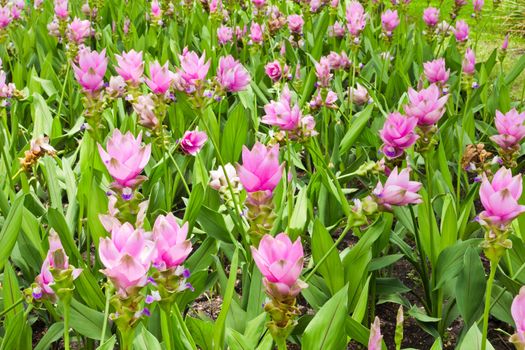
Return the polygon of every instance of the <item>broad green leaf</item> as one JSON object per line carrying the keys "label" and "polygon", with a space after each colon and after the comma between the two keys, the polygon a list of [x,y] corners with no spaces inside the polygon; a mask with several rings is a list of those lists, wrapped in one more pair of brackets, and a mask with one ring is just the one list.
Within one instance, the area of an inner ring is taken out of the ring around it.
{"label": "broad green leaf", "polygon": [[34,349],[35,350],[46,350],[50,348],[52,344],[62,338],[64,330],[64,326],[63,322],[58,322],[52,324],[47,330],[43,337],[38,343]]}
{"label": "broad green leaf", "polygon": [[367,124],[370,118],[373,108],[372,104],[368,106],[363,110],[355,115],[354,121],[348,128],[347,132],[341,141],[340,146],[340,154],[343,155],[351,148]]}
{"label": "broad green leaf", "polygon": [[0,271],[2,270],[4,265],[11,254],[12,250],[15,245],[21,228],[24,198],[25,196],[21,195],[15,199],[3,224],[0,233],[0,242],[2,242],[0,246]]}
{"label": "broad green leaf", "polygon": [[456,285],[456,298],[459,311],[467,327],[474,323],[480,317],[483,307],[482,301],[485,293],[485,287],[486,283],[485,276],[485,272],[477,250],[471,247],[468,247],[465,253],[464,258],[463,268],[460,273]]}
{"label": "broad green leaf", "polygon": [[312,254],[315,264],[321,263],[318,269],[319,273],[325,278],[326,282],[329,287],[332,294],[333,295],[339,291],[344,285],[344,271],[337,249],[334,249],[328,254],[326,259],[322,262],[319,261],[330,251],[328,250],[333,247],[334,243],[328,231],[318,219],[314,223],[312,238]]}
{"label": "broad green leaf", "polygon": [[136,333],[135,338],[133,342],[134,349],[149,350],[163,350],[159,342],[156,337],[143,327],[141,327],[139,331]]}
{"label": "broad green leaf", "polygon": [[[104,320],[104,314],[98,311],[92,309],[84,305],[73,299],[70,306],[70,324],[73,329],[79,333],[91,339],[99,339],[102,332],[102,327]],[[108,326],[105,337],[109,338],[111,334]]]}
{"label": "broad green leaf", "polygon": [[308,217],[308,187],[305,186],[301,188],[297,196],[296,202],[288,225],[288,233],[293,242],[301,233],[302,233],[307,223]]}
{"label": "broad green leaf", "polygon": [[[481,349],[482,339],[482,335],[476,323],[471,326],[471,327],[463,339],[461,343],[458,348],[458,350],[468,350]],[[487,339],[486,350],[494,350],[494,348]]]}
{"label": "broad green leaf", "polygon": [[113,350],[115,347],[116,341],[116,337],[114,334],[112,337],[108,339],[102,344],[98,347],[97,346],[97,350]]}
{"label": "broad green leaf", "polygon": [[227,119],[228,118],[221,137],[221,143],[220,150],[224,163],[234,163],[238,161],[242,148],[245,143],[248,134],[249,118],[249,114],[242,104],[237,104],[232,111],[228,113]]}

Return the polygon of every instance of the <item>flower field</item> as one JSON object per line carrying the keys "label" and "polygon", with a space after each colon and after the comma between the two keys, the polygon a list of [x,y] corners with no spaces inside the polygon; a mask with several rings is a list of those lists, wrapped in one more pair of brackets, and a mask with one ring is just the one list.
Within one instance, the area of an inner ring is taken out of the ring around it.
{"label": "flower field", "polygon": [[525,196],[523,190],[525,123],[525,5],[509,0],[308,0],[284,1],[260,0],[0,0],[0,350],[51,349],[220,350],[457,349],[464,350],[525,349]]}

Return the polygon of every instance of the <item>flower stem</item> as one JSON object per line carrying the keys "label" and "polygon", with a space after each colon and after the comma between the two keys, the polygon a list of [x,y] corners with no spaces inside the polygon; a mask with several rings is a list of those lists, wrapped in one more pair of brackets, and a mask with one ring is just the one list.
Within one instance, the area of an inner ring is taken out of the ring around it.
{"label": "flower stem", "polygon": [[110,296],[110,289],[108,285],[106,285],[105,289],[106,299],[104,313],[104,318],[101,335],[100,338],[100,344],[103,344],[105,340],[105,336],[109,314]]}
{"label": "flower stem", "polygon": [[163,339],[165,344],[165,348],[168,350],[172,350],[173,348],[171,336],[172,325],[171,324],[171,316],[170,314],[171,306],[169,306],[165,308],[161,307],[161,330]]}
{"label": "flower stem", "polygon": [[284,339],[278,339],[280,340],[276,340],[275,339],[278,350],[287,350],[286,340]]}
{"label": "flower stem", "polygon": [[69,324],[70,310],[69,303],[64,303],[64,338],[63,336],[64,344],[64,348],[65,350],[69,350],[70,348],[69,329]]}
{"label": "flower stem", "polygon": [[481,350],[486,350],[487,345],[488,325],[490,308],[490,304],[492,288],[499,260],[499,257],[498,259],[490,261],[490,272],[489,277],[486,288],[485,298],[485,302],[483,318],[482,343],[481,346]]}

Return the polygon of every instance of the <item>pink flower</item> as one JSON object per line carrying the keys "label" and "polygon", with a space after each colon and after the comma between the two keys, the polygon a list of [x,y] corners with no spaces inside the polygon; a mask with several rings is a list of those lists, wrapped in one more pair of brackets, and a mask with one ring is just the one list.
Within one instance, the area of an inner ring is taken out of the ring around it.
{"label": "pink flower", "polygon": [[76,44],[80,44],[84,42],[85,38],[89,37],[92,32],[91,24],[89,20],[80,20],[79,18],[75,17],[72,22],[68,26],[68,36],[69,40],[75,42]]}
{"label": "pink flower", "polygon": [[360,32],[365,28],[366,24],[367,16],[363,7],[358,1],[351,1],[346,9],[346,13],[347,27],[351,35],[355,37],[359,36]]}
{"label": "pink flower", "polygon": [[132,50],[128,52],[123,52],[122,55],[115,55],[118,65],[115,69],[117,72],[125,81],[130,83],[135,86],[140,84],[144,69],[144,63],[142,59],[142,51],[137,52],[134,50]]}
{"label": "pink flower", "polygon": [[405,168],[398,173],[398,169],[396,166],[388,177],[384,187],[380,181],[373,191],[373,194],[376,198],[378,203],[390,211],[392,206],[404,206],[410,204],[417,204],[422,202],[421,197],[417,192],[418,192],[422,185],[418,181],[409,181],[409,176],[410,172],[409,168]]}
{"label": "pink flower", "polygon": [[500,227],[505,227],[520,214],[525,211],[525,206],[519,204],[518,201],[520,199],[522,191],[522,178],[520,174],[513,177],[511,170],[502,167],[495,174],[491,183],[485,174],[482,175],[482,181],[479,193],[481,202],[485,210],[479,214],[480,222],[485,225]]}
{"label": "pink flower", "polygon": [[277,144],[269,148],[257,141],[251,151],[245,146],[243,146],[242,155],[243,164],[237,168],[239,178],[243,186],[248,193],[263,191],[269,192],[271,194],[280,181],[283,173],[284,164],[279,164],[279,145]]}
{"label": "pink flower", "polygon": [[260,24],[256,23],[257,22],[252,22],[250,29],[250,38],[253,44],[254,43],[261,43],[263,40],[263,32],[261,27]]}
{"label": "pink flower", "polygon": [[393,10],[386,10],[381,16],[381,22],[383,30],[386,32],[387,36],[390,36],[395,29],[399,25],[400,21],[398,15],[397,10],[391,11]]}
{"label": "pink flower", "polygon": [[447,70],[446,67],[445,60],[442,58],[424,63],[424,72],[427,79],[431,84],[436,83],[442,85],[446,84],[449,78],[450,70]]}
{"label": "pink flower", "polygon": [[180,227],[177,222],[173,214],[169,213],[167,216],[159,215],[156,220],[153,227],[153,239],[156,243],[156,256],[153,261],[155,267],[162,271],[168,269],[174,268],[182,264],[190,253],[192,249],[192,243],[187,239],[188,231],[188,223],[186,223]]}
{"label": "pink flower", "polygon": [[235,37],[237,41],[242,41],[242,39],[246,36],[247,30],[246,26],[245,26],[242,28],[238,26],[237,25],[234,32],[235,36]]}
{"label": "pink flower", "polygon": [[68,0],[55,0],[54,3],[54,11],[56,15],[59,19],[63,20],[67,19],[69,15],[68,8]]}
{"label": "pink flower", "polygon": [[457,20],[456,26],[454,31],[455,37],[458,42],[463,42],[468,40],[469,34],[469,28],[468,24],[464,21],[463,20],[459,20],[458,22]]}
{"label": "pink flower", "polygon": [[462,63],[462,71],[467,75],[473,75],[475,72],[475,67],[476,61],[474,52],[469,48],[468,47],[465,53],[464,59]]}
{"label": "pink flower", "polygon": [[304,251],[299,237],[293,244],[286,233],[280,233],[275,238],[268,234],[261,239],[258,249],[251,246],[252,255],[256,264],[263,276],[263,283],[265,284],[267,292],[272,298],[279,299],[285,299],[294,298],[299,294],[302,289],[308,286],[299,279],[303,268]]}
{"label": "pink flower", "polygon": [[111,238],[106,237],[100,239],[99,248],[99,256],[102,263],[106,268],[102,271],[112,282],[119,294],[125,296],[136,293],[135,289],[145,286],[147,282],[147,274],[152,261],[155,257],[155,243],[147,239],[145,233],[140,229],[136,229],[129,223],[127,222],[120,226],[114,226],[111,232]]}
{"label": "pink flower", "polygon": [[380,326],[380,319],[376,316],[372,325],[371,324],[370,335],[368,345],[368,350],[381,350],[382,348],[382,341],[383,337],[381,333]]}
{"label": "pink flower", "polygon": [[320,61],[315,63],[316,77],[317,75],[319,86],[323,87],[327,87],[331,84],[330,83],[332,77],[330,60],[326,57],[321,57]]}
{"label": "pink flower", "polygon": [[205,62],[205,53],[200,57],[194,52],[184,48],[182,55],[179,56],[181,66],[180,73],[181,78],[189,85],[193,87],[197,85],[205,79],[207,74],[210,67],[210,61]]}
{"label": "pink flower", "polygon": [[146,78],[145,81],[149,88],[156,94],[165,94],[169,89],[171,85],[172,81],[172,74],[169,70],[167,61],[162,67],[158,61],[154,61],[149,67],[150,73],[150,79]]}
{"label": "pink flower", "polygon": [[220,86],[225,90],[229,92],[236,92],[241,91],[246,89],[250,82],[250,76],[248,72],[240,62],[236,60],[230,55],[220,58],[219,62],[219,66],[217,70],[217,80]]}
{"label": "pink flower", "polygon": [[73,67],[76,79],[86,92],[93,93],[99,90],[103,85],[103,80],[107,67],[108,61],[105,55],[105,49],[101,52],[91,51],[88,49],[84,49],[79,52],[78,66],[73,63]]}
{"label": "pink flower", "polygon": [[475,12],[481,12],[484,5],[484,0],[473,0],[473,7]]}
{"label": "pink flower", "polygon": [[501,47],[502,50],[505,51],[507,50],[509,43],[509,37],[508,33],[505,37]]}
{"label": "pink flower", "polygon": [[466,5],[467,4],[467,0],[455,0],[455,4],[457,7],[461,7]]}
{"label": "pink flower", "polygon": [[146,95],[140,95],[134,103],[133,101],[133,108],[139,117],[139,124],[143,126],[151,129],[155,129],[159,127],[159,121],[155,114],[155,103],[152,98],[151,93]]}
{"label": "pink flower", "polygon": [[180,141],[180,145],[183,151],[193,156],[195,156],[202,148],[208,138],[206,132],[201,132],[194,130],[196,131],[186,131],[181,140]]}
{"label": "pink flower", "polygon": [[151,144],[144,146],[141,145],[142,134],[140,133],[136,139],[129,131],[123,136],[120,131],[116,128],[107,143],[107,153],[99,143],[98,148],[100,156],[108,171],[115,181],[118,186],[123,187],[133,187],[145,179],[138,176],[147,164],[150,158],[151,152]]}
{"label": "pink flower", "polygon": [[519,293],[513,300],[511,307],[511,314],[516,326],[516,333],[510,337],[510,341],[516,345],[516,349],[523,348],[517,345],[525,346],[525,287],[521,287]]}
{"label": "pink flower", "polygon": [[11,16],[13,20],[17,20],[20,19],[21,13],[21,8],[18,8],[20,7],[12,5],[10,11],[11,9]]}
{"label": "pink flower", "polygon": [[283,88],[279,101],[272,101],[264,106],[265,114],[262,118],[263,123],[276,126],[283,130],[296,130],[300,125],[302,116],[300,108],[297,104],[293,106],[291,104],[291,94],[287,84]]}
{"label": "pink flower", "polygon": [[436,26],[439,21],[439,13],[440,13],[439,9],[433,7],[429,7],[424,10],[423,15],[423,19],[426,25],[430,27],[432,27]]}
{"label": "pink flower", "polygon": [[289,29],[292,33],[298,33],[298,34],[302,32],[302,28],[304,24],[304,21],[301,15],[293,14],[288,16],[287,20]]}
{"label": "pink flower", "polygon": [[525,112],[519,113],[514,108],[504,115],[501,111],[496,111],[495,123],[499,134],[491,137],[491,140],[500,146],[504,150],[516,148],[525,136]]}
{"label": "pink flower", "polygon": [[266,2],[265,0],[252,0],[252,2],[256,8],[260,8],[259,9],[265,6]]}
{"label": "pink flower", "polygon": [[5,6],[0,6],[0,29],[5,28],[12,22],[11,12],[8,6],[7,5]]}
{"label": "pink flower", "polygon": [[159,19],[162,15],[162,11],[159,3],[158,0],[153,0],[151,4],[151,13],[152,17]]}
{"label": "pink flower", "polygon": [[408,117],[416,117],[418,120],[418,126],[429,126],[437,123],[444,114],[446,108],[445,108],[449,95],[441,96],[440,90],[434,83],[427,88],[423,89],[418,92],[411,88],[408,90],[409,100],[409,104],[404,106],[405,111]]}
{"label": "pink flower", "polygon": [[277,81],[281,79],[283,74],[282,71],[280,63],[276,60],[274,61],[269,63],[265,65],[265,72],[273,81]]}
{"label": "pink flower", "polygon": [[233,36],[233,32],[231,28],[223,25],[221,25],[217,30],[217,36],[219,44],[222,45],[226,44],[231,41]]}
{"label": "pink flower", "polygon": [[358,105],[362,105],[370,101],[370,97],[366,88],[360,84],[356,82],[356,88],[352,87],[351,89],[350,87],[350,95],[352,102]]}
{"label": "pink flower", "polygon": [[340,38],[344,36],[345,34],[345,28],[343,24],[342,24],[338,21],[337,21],[333,24],[334,25],[329,27],[329,35],[335,37]]}
{"label": "pink flower", "polygon": [[380,131],[380,136],[383,141],[382,152],[390,159],[398,157],[403,154],[404,150],[412,146],[419,137],[414,131],[417,124],[417,119],[412,117],[412,118],[407,117],[399,113],[396,112],[389,114],[383,127]]}
{"label": "pink flower", "polygon": [[[40,274],[36,277],[35,281],[38,286],[37,290],[33,289],[33,295],[37,300],[43,295],[54,296],[55,293],[51,287],[54,282],[54,278],[51,269],[62,271],[67,270],[70,268],[67,255],[64,250],[59,237],[56,232],[52,230],[49,235],[49,249],[45,259],[44,260],[42,265]],[[83,270],[78,268],[73,268],[72,275],[73,280],[77,278]]]}

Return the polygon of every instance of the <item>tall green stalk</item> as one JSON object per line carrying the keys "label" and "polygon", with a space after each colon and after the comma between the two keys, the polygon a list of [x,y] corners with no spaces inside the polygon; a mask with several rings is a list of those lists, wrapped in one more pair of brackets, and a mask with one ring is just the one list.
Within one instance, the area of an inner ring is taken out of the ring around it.
{"label": "tall green stalk", "polygon": [[490,260],[490,272],[489,277],[486,288],[484,309],[483,320],[482,339],[481,350],[486,350],[487,345],[488,325],[490,310],[491,304],[490,306],[491,294],[495,275],[499,261],[499,257],[495,260]]}

